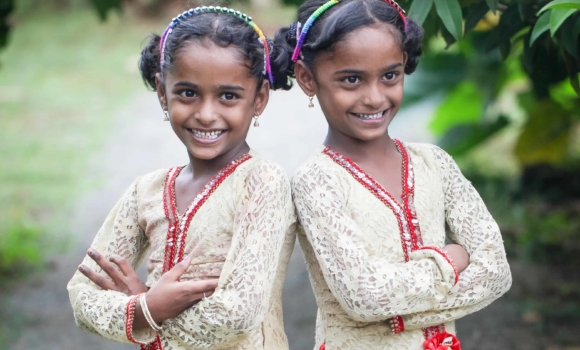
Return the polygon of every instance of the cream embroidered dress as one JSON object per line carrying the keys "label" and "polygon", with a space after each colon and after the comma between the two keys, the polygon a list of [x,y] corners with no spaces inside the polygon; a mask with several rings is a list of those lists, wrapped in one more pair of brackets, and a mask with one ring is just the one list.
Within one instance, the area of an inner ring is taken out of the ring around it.
{"label": "cream embroidered dress", "polygon": [[[133,183],[114,207],[94,240],[92,247],[107,257],[115,253],[125,258],[136,268],[150,249],[151,255],[147,264],[149,273],[146,284],[151,287],[168,270],[187,255],[192,257],[191,265],[180,280],[200,280],[219,277],[218,287],[212,296],[204,299],[175,318],[163,321],[163,330],[158,338],[152,329],[131,334],[135,339],[148,345],[142,345],[142,349],[198,349],[267,350],[289,349],[283,327],[281,296],[285,272],[294,243],[295,216],[288,179],[282,168],[268,161],[251,151],[231,163],[214,176],[181,218],[174,204],[174,182],[181,168],[162,170],[140,177]],[[121,342],[128,342],[127,307],[130,297],[116,291],[103,291],[77,271],[68,285],[69,295],[77,324],[84,330]],[[82,263],[100,274],[105,273],[87,256]]]}
{"label": "cream embroidered dress", "polygon": [[[462,174],[452,158],[438,147],[425,144],[395,142],[403,157],[403,199],[396,200],[351,160],[328,148],[317,153],[302,165],[292,180],[293,195],[299,219],[299,238],[318,304],[316,350],[325,344],[325,350],[385,350],[420,350],[425,340],[443,332],[455,333],[454,320],[481,309],[506,292],[511,284],[511,276],[499,229],[473,186]],[[447,222],[450,230],[449,239],[465,247],[470,256],[470,265],[459,276],[447,255],[440,250],[445,244]]]}

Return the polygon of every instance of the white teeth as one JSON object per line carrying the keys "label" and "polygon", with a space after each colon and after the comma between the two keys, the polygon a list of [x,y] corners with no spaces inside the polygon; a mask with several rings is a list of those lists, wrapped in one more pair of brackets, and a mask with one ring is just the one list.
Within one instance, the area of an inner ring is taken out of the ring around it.
{"label": "white teeth", "polygon": [[379,113],[371,115],[365,114],[357,114],[358,117],[362,119],[368,120],[377,119],[381,118],[383,114],[383,112],[379,112]]}
{"label": "white teeth", "polygon": [[223,131],[201,132],[203,131],[193,130],[194,129],[191,130],[194,135],[199,138],[210,139],[216,139],[220,136]]}

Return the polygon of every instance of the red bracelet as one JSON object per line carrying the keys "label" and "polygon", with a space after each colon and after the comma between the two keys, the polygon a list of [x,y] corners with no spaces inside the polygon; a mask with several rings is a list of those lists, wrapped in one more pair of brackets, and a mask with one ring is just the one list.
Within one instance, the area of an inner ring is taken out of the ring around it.
{"label": "red bracelet", "polygon": [[140,296],[140,294],[138,295],[131,296],[126,308],[126,333],[128,340],[132,342],[132,343],[141,344],[145,344],[145,343],[137,341],[133,336],[133,330],[132,332],[135,313],[135,306],[136,302]]}

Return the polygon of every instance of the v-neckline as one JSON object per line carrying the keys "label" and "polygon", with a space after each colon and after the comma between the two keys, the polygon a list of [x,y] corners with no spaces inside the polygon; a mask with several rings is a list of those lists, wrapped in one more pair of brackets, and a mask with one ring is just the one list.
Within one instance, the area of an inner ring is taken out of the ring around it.
{"label": "v-neckline", "polygon": [[189,204],[183,215],[180,215],[176,204],[175,185],[176,178],[185,166],[173,168],[168,171],[165,182],[163,198],[165,215],[168,221],[168,225],[163,272],[166,272],[182,260],[185,246],[185,242],[190,224],[193,218],[199,209],[226,178],[235,171],[237,167],[252,157],[249,152],[236,158],[225,166],[213,176],[204,186],[201,192],[197,194],[193,201]]}
{"label": "v-neckline", "polygon": [[327,147],[322,152],[328,156],[336,163],[344,169],[392,211],[398,222],[402,245],[405,261],[409,261],[410,254],[423,245],[417,214],[414,205],[414,174],[412,164],[410,163],[408,154],[402,142],[396,139],[394,141],[403,158],[403,168],[402,185],[403,189],[402,198],[402,202],[397,201],[392,195],[353,161],[349,158]]}
{"label": "v-neckline", "polygon": [[405,205],[405,198],[412,189],[412,182],[409,184],[408,177],[409,172],[408,169],[409,162],[407,153],[401,141],[395,139],[393,140],[398,151],[402,156],[402,172],[400,185],[402,189],[401,197],[399,200],[387,190],[377,181],[365,171],[355,162],[353,160],[337,151],[334,150],[326,146],[323,152],[329,156],[348,171],[352,175],[360,181],[371,186],[369,189],[374,188],[384,193],[396,205],[402,209]]}

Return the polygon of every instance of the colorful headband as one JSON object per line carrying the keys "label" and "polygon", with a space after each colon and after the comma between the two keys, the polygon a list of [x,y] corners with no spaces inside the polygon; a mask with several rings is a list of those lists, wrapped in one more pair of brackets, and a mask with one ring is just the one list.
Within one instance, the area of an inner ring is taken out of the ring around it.
{"label": "colorful headband", "polygon": [[168,37],[179,22],[184,19],[196,15],[204,13],[221,13],[233,15],[243,21],[254,29],[264,47],[264,69],[263,74],[267,73],[270,83],[274,85],[274,79],[271,71],[269,46],[265,36],[258,26],[253,21],[251,17],[238,11],[224,7],[216,6],[204,6],[200,7],[194,8],[185,11],[173,19],[166,29],[161,37],[160,43],[161,61],[161,67],[164,63],[165,45]]}
{"label": "colorful headband", "polygon": [[[301,49],[307,34],[310,28],[320,15],[333,6],[341,2],[343,0],[330,0],[324,4],[317,9],[308,19],[302,28],[294,51],[292,57],[292,61],[295,62],[298,60]],[[405,33],[407,30],[407,20],[405,14],[406,12],[393,0],[382,0],[389,4],[396,9],[399,13],[404,23],[404,27]],[[298,22],[298,29],[300,25]]]}

